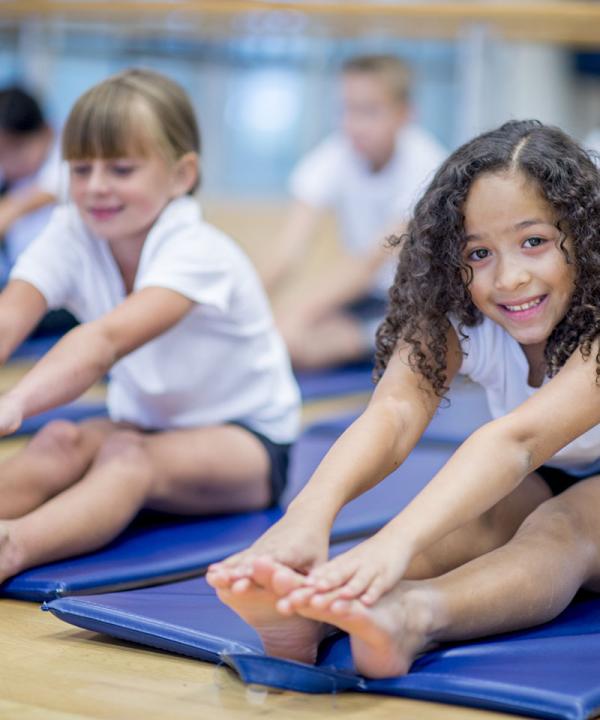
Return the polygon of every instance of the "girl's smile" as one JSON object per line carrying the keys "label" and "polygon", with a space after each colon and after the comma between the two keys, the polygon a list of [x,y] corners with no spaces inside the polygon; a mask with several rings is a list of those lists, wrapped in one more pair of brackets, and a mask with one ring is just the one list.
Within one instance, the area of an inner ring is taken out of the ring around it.
{"label": "girl's smile", "polygon": [[70,161],[70,184],[72,197],[84,220],[93,232],[111,243],[118,243],[130,240],[142,241],[164,208],[176,193],[173,191],[176,169],[156,153],[144,157],[107,159],[97,158]]}
{"label": "girl's smile", "polygon": [[[475,180],[468,194],[464,209],[466,238],[465,259],[473,274],[469,288],[473,302],[480,311],[505,328],[521,345],[543,348],[549,336],[567,312],[574,288],[575,272],[574,262],[568,263],[561,247],[561,233],[557,226],[558,221],[552,208],[541,195],[534,183],[520,173],[485,173]],[[565,250],[572,256],[572,241],[567,237],[562,244]]]}

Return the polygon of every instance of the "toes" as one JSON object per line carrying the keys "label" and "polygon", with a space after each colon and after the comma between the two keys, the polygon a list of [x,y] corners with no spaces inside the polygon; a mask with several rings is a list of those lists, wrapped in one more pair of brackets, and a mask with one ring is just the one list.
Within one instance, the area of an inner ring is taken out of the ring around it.
{"label": "toes", "polygon": [[327,563],[317,568],[308,575],[307,584],[314,586],[318,592],[326,592],[334,589],[348,582],[353,576],[357,569],[354,565],[349,565],[341,566],[333,563]]}
{"label": "toes", "polygon": [[230,587],[232,593],[236,595],[240,595],[244,594],[251,588],[256,587],[249,578],[246,577],[235,580]]}
{"label": "toes", "polygon": [[279,565],[273,574],[272,579],[272,590],[279,596],[284,596],[289,594],[295,590],[305,586],[305,576],[284,565]]}
{"label": "toes", "polygon": [[355,574],[339,591],[339,596],[347,599],[358,598],[372,587],[374,580],[374,575],[373,571],[363,569],[359,569]]}
{"label": "toes", "polygon": [[252,563],[252,571],[251,576],[254,582],[263,587],[270,587],[272,583],[272,579],[276,566],[270,557],[266,556],[257,556]]}
{"label": "toes", "polygon": [[314,589],[309,587],[303,587],[295,590],[285,597],[279,599],[276,606],[278,611],[286,615],[290,615],[302,608],[308,605],[310,598],[314,593]]}

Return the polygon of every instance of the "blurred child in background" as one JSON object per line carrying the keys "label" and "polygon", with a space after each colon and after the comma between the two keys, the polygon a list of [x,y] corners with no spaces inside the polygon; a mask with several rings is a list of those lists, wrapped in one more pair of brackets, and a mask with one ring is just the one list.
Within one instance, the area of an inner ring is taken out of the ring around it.
{"label": "blurred child in background", "polygon": [[421,190],[445,156],[444,150],[432,136],[412,122],[409,72],[404,63],[395,56],[359,56],[345,63],[341,77],[343,116],[341,130],[326,138],[301,161],[291,176],[290,187],[293,203],[275,249],[273,261],[265,276],[266,287],[272,292],[287,278],[312,236],[322,213],[328,209],[334,211],[341,233],[343,256],[327,270],[327,279],[312,288],[301,302],[288,309],[275,306],[277,319],[296,367],[315,368],[356,360],[370,355],[374,347],[375,330],[385,313],[387,293],[393,276],[393,259],[383,243],[386,236],[402,229]]}

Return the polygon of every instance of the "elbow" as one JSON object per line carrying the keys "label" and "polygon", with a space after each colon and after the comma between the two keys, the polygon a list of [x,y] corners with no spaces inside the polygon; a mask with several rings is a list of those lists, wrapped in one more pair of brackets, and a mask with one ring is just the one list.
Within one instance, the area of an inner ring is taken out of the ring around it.
{"label": "elbow", "polygon": [[390,449],[394,457],[394,462],[396,466],[400,465],[408,451],[418,442],[426,424],[420,420],[413,404],[406,400],[386,396],[381,398],[372,398],[365,412],[371,428],[380,428],[380,437],[388,437]]}
{"label": "elbow", "polygon": [[502,463],[507,471],[514,475],[517,484],[527,475],[534,471],[536,467],[535,460],[535,436],[531,431],[520,426],[511,413],[505,416],[489,422],[482,426],[469,439],[481,446],[489,448],[489,456],[491,461]]}
{"label": "elbow", "polygon": [[92,321],[78,326],[68,333],[73,336],[77,346],[81,347],[82,351],[79,356],[85,357],[87,355],[90,359],[90,364],[94,373],[99,377],[103,377],[118,360],[120,356],[116,347],[110,336],[101,325]]}

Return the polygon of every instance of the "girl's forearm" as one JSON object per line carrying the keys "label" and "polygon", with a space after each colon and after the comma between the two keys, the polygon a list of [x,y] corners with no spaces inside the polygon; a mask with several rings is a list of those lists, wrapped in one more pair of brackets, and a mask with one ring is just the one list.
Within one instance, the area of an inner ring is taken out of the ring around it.
{"label": "girl's forearm", "polygon": [[339,438],[327,454],[307,484],[289,506],[288,513],[300,513],[305,517],[330,526],[341,508],[351,500],[372,488],[401,464],[416,442],[417,438],[410,425],[399,416],[397,408],[391,408],[382,404],[368,409]]}
{"label": "girl's forearm", "polygon": [[111,343],[89,323],[75,328],[68,333],[22,378],[6,396],[18,404],[24,417],[30,416],[73,400],[78,397],[106,374],[116,359]]}
{"label": "girl's forearm", "polygon": [[454,454],[446,464],[408,506],[389,523],[385,530],[410,548],[413,555],[425,549],[449,533],[481,515],[495,505],[515,488],[531,470],[531,457],[524,445],[506,433],[496,431],[497,425],[489,423],[471,436]]}

